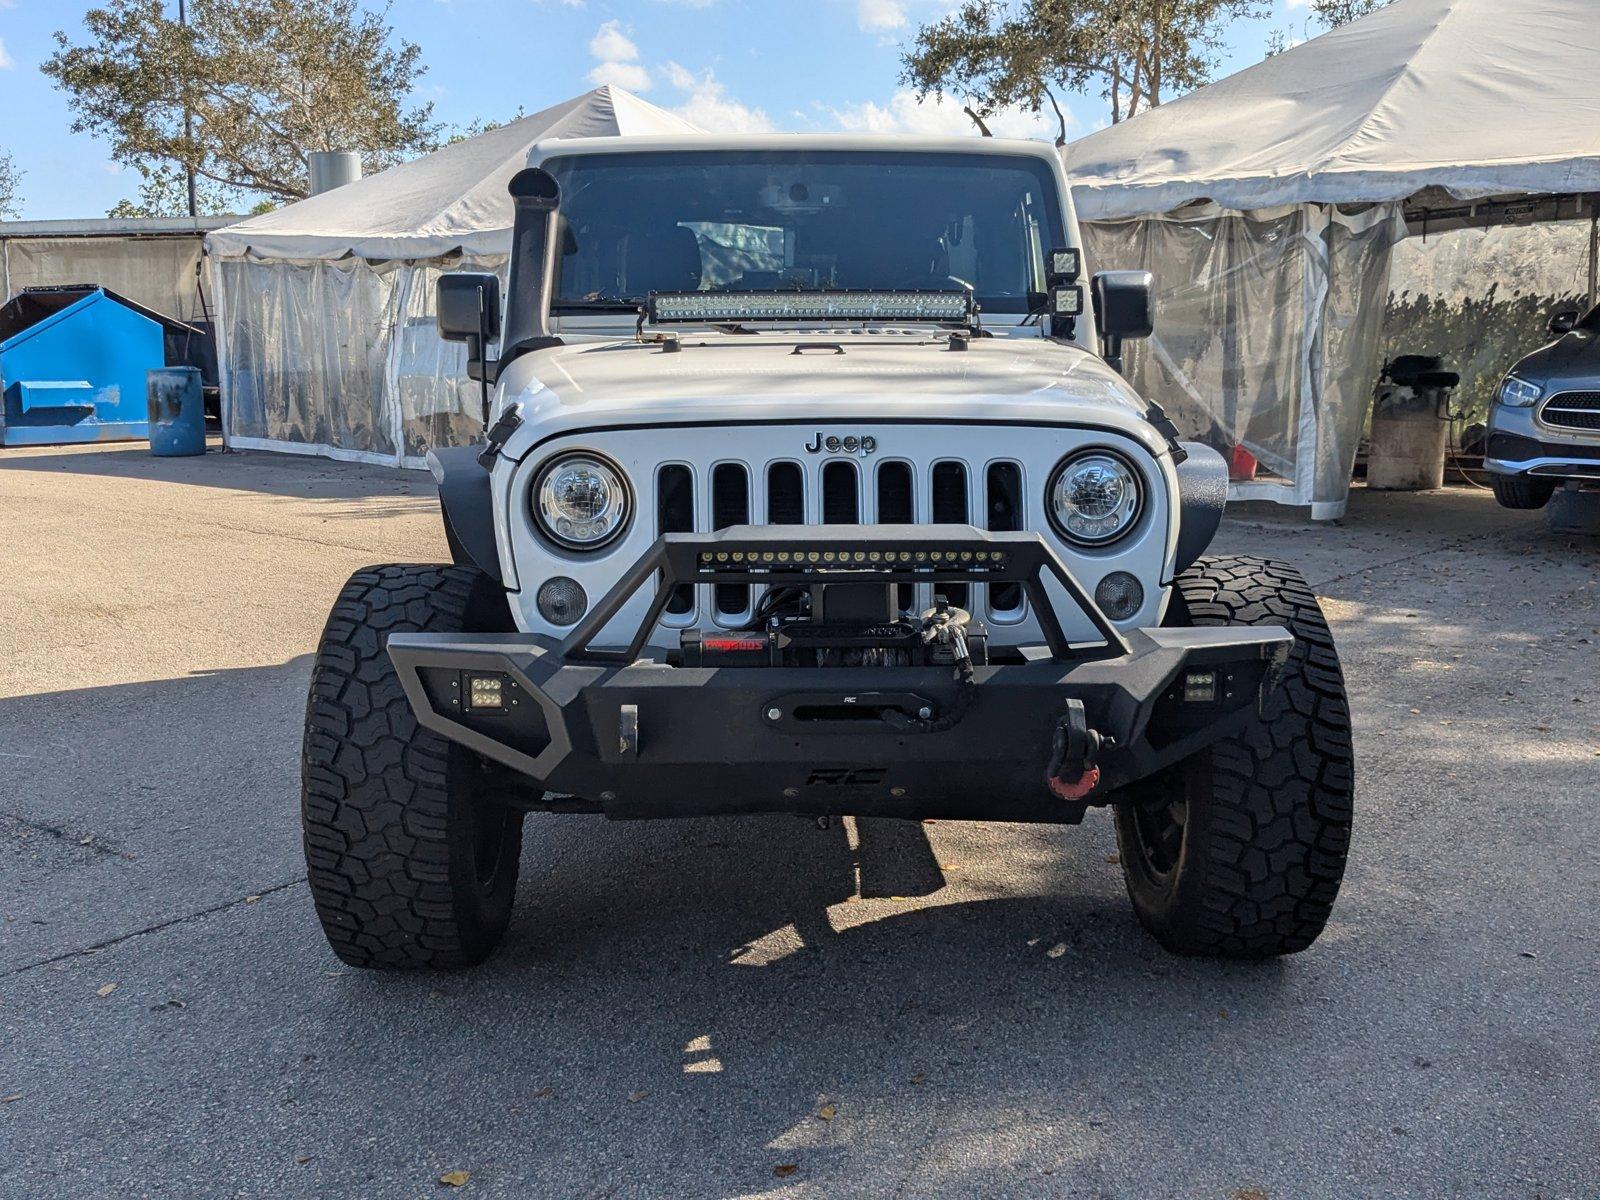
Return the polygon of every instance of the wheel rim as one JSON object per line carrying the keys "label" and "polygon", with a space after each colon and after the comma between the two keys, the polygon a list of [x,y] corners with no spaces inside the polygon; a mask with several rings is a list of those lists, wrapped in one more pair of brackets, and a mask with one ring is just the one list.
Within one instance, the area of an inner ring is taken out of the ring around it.
{"label": "wheel rim", "polygon": [[1165,879],[1174,872],[1181,857],[1185,832],[1187,827],[1189,806],[1187,796],[1181,794],[1160,804],[1134,806],[1133,812],[1136,847],[1146,866],[1155,877]]}

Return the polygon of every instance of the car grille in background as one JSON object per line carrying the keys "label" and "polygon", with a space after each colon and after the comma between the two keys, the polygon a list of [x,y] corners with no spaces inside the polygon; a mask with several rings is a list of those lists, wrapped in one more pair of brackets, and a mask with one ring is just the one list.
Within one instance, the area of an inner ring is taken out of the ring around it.
{"label": "car grille in background", "polygon": [[1557,394],[1546,400],[1539,416],[1549,426],[1584,430],[1600,430],[1600,391],[1571,391]]}
{"label": "car grille in background", "polygon": [[[881,524],[969,523],[997,531],[1018,531],[1025,527],[1022,472],[1018,465],[1006,460],[985,464],[974,481],[965,463],[944,460],[923,468],[898,459],[875,463],[833,458],[809,479],[799,462],[779,460],[753,472],[741,462],[718,463],[709,474],[703,508],[712,531],[753,522],[782,526],[808,523],[853,524],[868,521]],[[692,531],[696,526],[695,480],[689,467],[670,463],[657,472],[657,529],[659,533]],[[703,598],[721,619],[737,618],[751,611],[752,590],[748,585],[724,584],[704,589]],[[1020,617],[1024,608],[1022,590],[1014,584],[996,585],[987,599],[989,612]],[[693,588],[684,586],[674,590],[666,612],[680,618],[694,609]],[[950,603],[969,608],[975,603],[971,585],[950,583],[941,588]],[[917,589],[908,583],[897,586],[897,601],[903,610],[913,609],[918,603]],[[925,591],[920,602],[932,599]]]}

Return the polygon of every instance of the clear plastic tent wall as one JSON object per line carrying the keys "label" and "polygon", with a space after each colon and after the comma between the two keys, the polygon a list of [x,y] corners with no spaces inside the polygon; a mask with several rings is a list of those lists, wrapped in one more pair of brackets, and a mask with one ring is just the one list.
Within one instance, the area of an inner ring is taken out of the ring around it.
{"label": "clear plastic tent wall", "polygon": [[439,260],[373,262],[356,258],[305,262],[213,258],[211,265],[220,308],[231,318],[219,327],[219,352],[229,387],[228,430],[230,443],[241,448],[315,452],[342,459],[422,468],[429,447],[467,444],[482,432],[478,384],[466,377],[466,347],[440,339],[434,323],[434,292],[438,275],[451,270],[485,270],[505,274],[506,261],[453,255]]}
{"label": "clear plastic tent wall", "polygon": [[1235,478],[1230,496],[1308,506],[1314,519],[1333,519],[1343,514],[1348,486],[1377,370],[1392,248],[1406,232],[1399,204],[1378,205],[1351,216],[1332,206],[1307,204],[1238,213],[1205,203],[1160,215],[1082,223],[1088,261],[1094,270],[1141,269],[1153,272],[1155,293],[1154,337],[1125,346],[1125,371],[1141,393],[1164,405],[1185,436],[1211,444],[1228,456],[1241,447],[1257,465],[1255,478]]}
{"label": "clear plastic tent wall", "polygon": [[437,276],[448,270],[494,270],[504,279],[512,216],[507,184],[542,140],[597,136],[701,133],[694,124],[614,87],[602,86],[534,114],[323,194],[215,231],[207,237],[208,262],[217,305],[225,435],[234,447],[322,454],[336,458],[421,467],[428,448],[469,443],[482,431],[478,385],[465,376],[465,347],[440,340],[434,326],[434,293]]}

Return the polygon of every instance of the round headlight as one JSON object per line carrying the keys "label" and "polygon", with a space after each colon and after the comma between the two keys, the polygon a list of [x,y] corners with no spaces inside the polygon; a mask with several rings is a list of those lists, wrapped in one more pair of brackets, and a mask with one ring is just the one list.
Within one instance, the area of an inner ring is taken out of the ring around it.
{"label": "round headlight", "polygon": [[579,550],[596,549],[613,539],[626,525],[630,506],[629,492],[620,470],[596,456],[576,454],[557,459],[543,468],[534,486],[532,505],[535,517],[546,534],[560,545]]}
{"label": "round headlight", "polygon": [[1049,487],[1049,510],[1060,532],[1071,541],[1088,546],[1105,545],[1127,533],[1138,519],[1142,506],[1142,491],[1138,475],[1122,457],[1109,451],[1089,451],[1067,459],[1057,471]]}

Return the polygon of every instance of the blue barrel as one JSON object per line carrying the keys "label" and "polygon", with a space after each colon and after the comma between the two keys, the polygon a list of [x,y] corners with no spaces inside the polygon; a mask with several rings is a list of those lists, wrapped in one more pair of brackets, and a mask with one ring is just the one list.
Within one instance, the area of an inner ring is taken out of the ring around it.
{"label": "blue barrel", "polygon": [[182,456],[203,455],[206,449],[202,382],[200,369],[189,366],[152,369],[147,374],[147,399],[151,453],[155,456]]}

